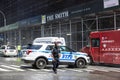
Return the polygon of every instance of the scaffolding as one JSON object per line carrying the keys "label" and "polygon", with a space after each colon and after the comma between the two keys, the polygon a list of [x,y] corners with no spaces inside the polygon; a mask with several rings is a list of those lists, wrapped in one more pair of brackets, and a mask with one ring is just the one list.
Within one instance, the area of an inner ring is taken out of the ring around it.
{"label": "scaffolding", "polygon": [[86,15],[81,17],[81,16],[70,18],[72,19],[64,19],[60,21],[56,21],[52,22],[42,25],[32,26],[24,28],[24,27],[17,30],[9,31],[8,30],[9,36],[7,40],[11,42],[12,44],[16,45],[20,43],[21,45],[25,45],[31,43],[37,37],[46,37],[51,36],[64,37],[66,41],[67,46],[69,46],[74,49],[76,50],[80,50],[83,47],[87,45],[88,45],[89,39],[89,33],[92,31],[96,31],[111,30],[115,30],[120,28],[120,15],[119,10],[114,10],[116,11],[110,11],[102,12],[95,14],[94,13],[92,14]]}
{"label": "scaffolding", "polygon": [[[80,15],[75,17],[67,18],[60,20],[52,21],[45,24],[42,24],[30,26],[19,27],[18,29],[7,31],[0,34],[4,35],[4,33],[8,33],[6,41],[9,42],[14,45],[19,45],[17,44],[25,45],[31,43],[32,43],[33,40],[38,37],[46,37],[51,36],[60,37],[64,37],[66,41],[67,46],[69,46],[74,49],[76,50],[80,50],[83,47],[89,44],[89,33],[92,31],[96,31],[111,30],[115,30],[120,28],[120,9],[118,8],[116,9],[110,10],[98,12],[80,16]],[[18,10],[18,9],[22,8],[22,4],[17,10],[18,13],[21,13],[17,19],[16,17],[16,22],[18,19],[18,21],[22,19],[26,19],[26,18],[34,16],[39,14],[41,11],[35,13],[34,13],[34,8],[34,6],[33,5],[30,9],[26,8],[21,10]],[[31,2],[31,0],[28,4],[26,1],[23,5],[26,5],[23,8],[33,2]],[[39,7],[39,9],[35,9],[35,11],[37,11],[42,8]],[[47,4],[45,3],[49,0],[46,0],[42,3]],[[34,14],[30,14],[28,10]],[[20,1],[22,3],[23,0],[17,0]],[[47,9],[49,8],[46,6],[47,8],[43,8],[45,9]],[[29,13],[29,15],[28,16],[24,16],[27,15],[27,14]],[[34,2],[35,4],[36,2],[36,0]],[[46,12],[45,10],[44,14]],[[7,21],[9,19],[8,17]],[[12,19],[11,17],[10,21]],[[2,38],[1,41],[3,41]],[[51,4],[53,4],[52,2]],[[7,23],[9,23],[8,21]]]}

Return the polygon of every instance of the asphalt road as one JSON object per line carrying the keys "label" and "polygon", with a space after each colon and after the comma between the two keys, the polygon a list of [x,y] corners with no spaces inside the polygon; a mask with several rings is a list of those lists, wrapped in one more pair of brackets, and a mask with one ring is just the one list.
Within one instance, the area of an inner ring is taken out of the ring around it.
{"label": "asphalt road", "polygon": [[52,65],[47,66],[45,69],[35,69],[31,67],[31,65],[26,64],[22,62],[21,61],[19,58],[13,57],[0,57],[0,80],[120,80],[120,67],[116,67],[102,66],[90,66],[89,64],[87,68],[80,69],[78,68],[71,68],[73,67],[68,68],[66,65],[62,66],[59,66],[58,71],[58,73],[56,74],[53,73],[52,68],[51,70]]}

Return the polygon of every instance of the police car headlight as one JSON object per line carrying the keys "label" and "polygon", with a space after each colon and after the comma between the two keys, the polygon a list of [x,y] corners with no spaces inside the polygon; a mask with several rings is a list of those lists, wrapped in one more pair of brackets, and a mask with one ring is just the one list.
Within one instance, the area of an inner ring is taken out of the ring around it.
{"label": "police car headlight", "polygon": [[88,54],[85,55],[88,56]]}
{"label": "police car headlight", "polygon": [[86,53],[85,56],[89,57],[88,53],[87,55]]}

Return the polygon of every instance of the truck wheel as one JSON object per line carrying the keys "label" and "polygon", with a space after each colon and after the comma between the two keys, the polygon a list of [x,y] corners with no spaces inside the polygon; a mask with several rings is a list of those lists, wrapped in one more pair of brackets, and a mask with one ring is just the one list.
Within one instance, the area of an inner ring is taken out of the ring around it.
{"label": "truck wheel", "polygon": [[78,68],[82,68],[86,67],[86,61],[83,59],[78,59],[76,62],[76,67]]}
{"label": "truck wheel", "polygon": [[35,63],[35,67],[39,69],[44,69],[46,67],[47,63],[45,59],[41,58],[37,59]]}

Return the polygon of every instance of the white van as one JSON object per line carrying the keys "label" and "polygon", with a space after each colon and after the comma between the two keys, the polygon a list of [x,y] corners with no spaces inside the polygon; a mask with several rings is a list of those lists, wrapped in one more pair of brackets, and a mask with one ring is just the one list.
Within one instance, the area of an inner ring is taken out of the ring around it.
{"label": "white van", "polygon": [[49,44],[54,44],[52,43],[56,42],[60,45],[66,46],[64,45],[66,45],[65,40],[63,37],[42,37],[34,39],[33,44],[33,45],[44,44],[42,43]]}

